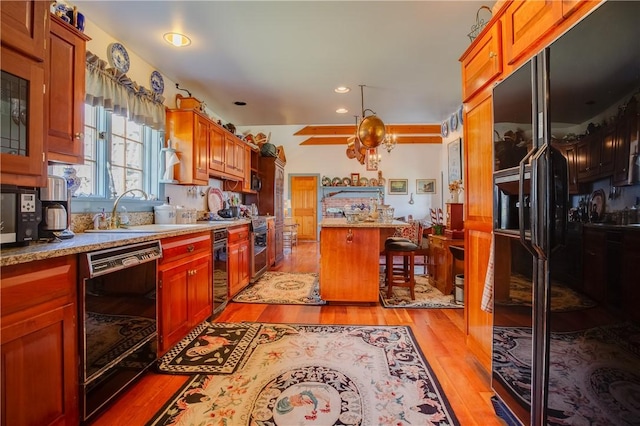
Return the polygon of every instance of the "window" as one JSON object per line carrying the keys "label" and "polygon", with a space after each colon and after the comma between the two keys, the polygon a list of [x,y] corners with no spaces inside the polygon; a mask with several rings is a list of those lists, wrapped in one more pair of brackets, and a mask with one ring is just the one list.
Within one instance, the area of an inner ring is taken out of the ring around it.
{"label": "window", "polygon": [[[72,193],[73,197],[96,199],[112,199],[130,189],[141,189],[153,199],[159,195],[158,172],[159,166],[158,162],[160,150],[164,136],[163,132],[136,123],[125,117],[111,113],[100,106],[85,105],[84,164],[72,166],[80,183],[79,187]],[[64,176],[70,172],[68,165],[53,165],[52,174]],[[133,193],[139,199],[141,194]]]}

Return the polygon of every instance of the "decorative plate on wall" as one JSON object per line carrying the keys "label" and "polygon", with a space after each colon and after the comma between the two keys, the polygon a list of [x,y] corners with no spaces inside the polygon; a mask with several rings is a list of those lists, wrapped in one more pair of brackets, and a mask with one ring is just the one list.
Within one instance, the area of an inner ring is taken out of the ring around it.
{"label": "decorative plate on wall", "polygon": [[162,94],[164,90],[164,83],[162,75],[157,71],[154,70],[151,74],[150,79],[150,84],[153,91],[158,94]]}
{"label": "decorative plate on wall", "polygon": [[455,113],[451,115],[450,120],[450,129],[452,132],[457,130],[458,126],[458,118],[457,113]]}
{"label": "decorative plate on wall", "polygon": [[130,63],[128,54],[126,50],[122,44],[118,43],[111,43],[108,48],[108,56],[110,65],[115,68],[122,73],[126,73],[129,69]]}
{"label": "decorative plate on wall", "polygon": [[443,137],[447,137],[449,133],[448,125],[448,121],[444,121],[441,126],[441,136]]}

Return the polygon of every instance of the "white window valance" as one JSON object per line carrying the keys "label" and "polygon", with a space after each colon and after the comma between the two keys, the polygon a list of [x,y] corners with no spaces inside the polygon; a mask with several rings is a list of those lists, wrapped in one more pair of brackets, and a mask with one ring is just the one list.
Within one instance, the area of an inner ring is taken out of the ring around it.
{"label": "white window valance", "polygon": [[164,130],[166,118],[164,102],[164,97],[141,86],[116,69],[107,67],[107,62],[101,59],[96,55],[87,50],[86,55],[86,95],[85,102],[93,106],[102,106],[107,110],[119,115],[124,116],[138,124],[145,125],[157,130]]}

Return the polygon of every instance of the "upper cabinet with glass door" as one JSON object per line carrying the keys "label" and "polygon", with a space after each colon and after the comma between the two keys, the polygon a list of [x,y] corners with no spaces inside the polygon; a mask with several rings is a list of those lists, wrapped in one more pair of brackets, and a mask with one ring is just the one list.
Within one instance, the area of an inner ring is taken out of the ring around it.
{"label": "upper cabinet with glass door", "polygon": [[1,37],[2,41],[0,62],[1,66],[0,95],[0,183],[31,187],[46,185],[46,160],[44,152],[44,94],[45,70],[44,66],[45,52],[45,35],[49,27],[49,18],[48,3],[39,1],[17,1],[13,2],[3,2],[0,21],[2,26]]}

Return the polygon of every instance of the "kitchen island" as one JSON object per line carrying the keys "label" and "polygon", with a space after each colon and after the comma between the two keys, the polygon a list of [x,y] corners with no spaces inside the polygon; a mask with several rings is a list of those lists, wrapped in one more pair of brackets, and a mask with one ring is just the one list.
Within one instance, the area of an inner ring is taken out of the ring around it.
{"label": "kitchen island", "polygon": [[320,295],[323,300],[331,302],[373,303],[378,302],[380,266],[380,255],[384,248],[384,243],[387,237],[393,235],[396,228],[410,226],[409,223],[395,220],[389,223],[374,222],[367,222],[347,223],[345,218],[328,218],[321,221],[320,244],[320,277],[319,281]]}

